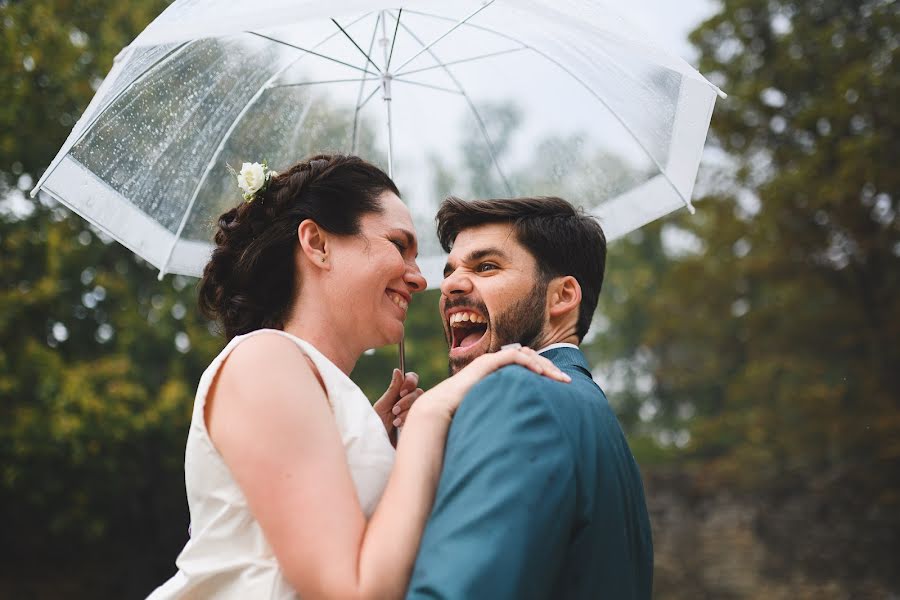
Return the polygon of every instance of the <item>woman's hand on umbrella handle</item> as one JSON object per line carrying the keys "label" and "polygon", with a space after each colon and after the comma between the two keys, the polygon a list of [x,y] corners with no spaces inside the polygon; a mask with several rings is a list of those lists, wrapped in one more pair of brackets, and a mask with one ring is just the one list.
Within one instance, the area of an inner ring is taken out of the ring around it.
{"label": "woman's hand on umbrella handle", "polygon": [[423,391],[418,386],[418,375],[414,372],[410,372],[401,377],[400,369],[394,369],[390,383],[386,391],[373,406],[388,434],[393,440],[394,428],[404,424],[410,408],[415,401],[422,395]]}

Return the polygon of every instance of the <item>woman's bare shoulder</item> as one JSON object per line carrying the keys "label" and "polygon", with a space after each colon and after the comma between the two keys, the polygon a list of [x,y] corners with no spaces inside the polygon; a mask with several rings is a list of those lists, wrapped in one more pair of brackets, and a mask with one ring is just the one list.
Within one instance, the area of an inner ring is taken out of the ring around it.
{"label": "woman's bare shoulder", "polygon": [[257,392],[262,388],[282,387],[287,386],[294,389],[307,381],[314,382],[316,377],[305,354],[298,344],[289,338],[274,332],[261,332],[243,340],[235,346],[223,363],[219,375],[220,381],[239,393],[241,389],[251,388]]}

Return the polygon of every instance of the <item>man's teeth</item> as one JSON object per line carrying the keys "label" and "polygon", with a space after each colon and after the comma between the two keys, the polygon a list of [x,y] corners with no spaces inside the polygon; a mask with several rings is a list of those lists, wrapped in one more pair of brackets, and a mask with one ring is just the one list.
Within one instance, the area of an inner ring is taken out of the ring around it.
{"label": "man's teeth", "polygon": [[449,322],[451,326],[462,322],[483,323],[487,323],[487,320],[483,317],[473,312],[457,312],[449,316]]}
{"label": "man's teeth", "polygon": [[405,310],[408,308],[408,302],[398,294],[393,294],[389,293],[388,295],[393,302],[401,308]]}

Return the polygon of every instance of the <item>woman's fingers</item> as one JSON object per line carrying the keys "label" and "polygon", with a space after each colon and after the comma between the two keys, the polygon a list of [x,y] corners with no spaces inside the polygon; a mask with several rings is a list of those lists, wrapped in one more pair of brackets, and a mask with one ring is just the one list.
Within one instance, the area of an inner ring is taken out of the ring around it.
{"label": "woman's fingers", "polygon": [[388,387],[382,397],[384,399],[395,397],[399,394],[403,381],[400,370],[395,368],[393,369],[391,379]]}
{"label": "woman's fingers", "polygon": [[405,395],[393,406],[392,411],[395,415],[400,413],[409,409],[412,405],[424,392],[421,388],[416,388],[415,390]]}
{"label": "woman's fingers", "polygon": [[401,426],[405,423],[406,417],[413,404],[424,392],[421,388],[417,388],[405,395],[396,403],[392,409],[393,421],[393,426]]}
{"label": "woman's fingers", "polygon": [[375,404],[376,410],[381,413],[389,411],[396,403],[401,398],[412,391],[415,390],[418,384],[418,375],[412,371],[403,376],[399,370],[395,368],[392,373],[392,377],[387,389]]}
{"label": "woman's fingers", "polygon": [[376,413],[382,421],[388,434],[391,435],[393,427],[392,422],[394,418],[392,411],[393,406],[400,400],[403,390],[402,388],[405,383],[407,378],[402,375],[399,369],[393,369],[391,379],[388,388],[373,406]]}
{"label": "woman's fingers", "polygon": [[[399,396],[403,397],[417,388],[419,379],[418,374],[414,372],[408,372],[402,380],[402,384],[399,390]],[[398,374],[399,370],[397,370]]]}

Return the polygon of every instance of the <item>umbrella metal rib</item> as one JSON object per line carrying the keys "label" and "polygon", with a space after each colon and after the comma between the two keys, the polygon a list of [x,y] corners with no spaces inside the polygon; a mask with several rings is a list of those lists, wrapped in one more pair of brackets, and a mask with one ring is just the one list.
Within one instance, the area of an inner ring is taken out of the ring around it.
{"label": "umbrella metal rib", "polygon": [[368,63],[375,67],[375,68],[380,74],[382,71],[378,66],[370,57],[357,43],[337,21],[333,17],[331,20],[338,28],[344,35],[353,45],[366,59]]}
{"label": "umbrella metal rib", "polygon": [[[391,100],[392,102],[391,88],[392,78],[386,70],[382,78],[382,85],[383,99],[385,102],[388,138],[388,173],[389,177],[393,178],[393,134]],[[382,18],[381,25],[384,44],[385,64],[387,61],[387,45],[386,20]],[[401,339],[400,353],[401,371],[405,372],[403,366],[404,362],[403,349],[403,340]]]}
{"label": "umbrella metal rib", "polygon": [[329,80],[324,80],[300,82],[285,83],[285,84],[270,85],[269,89],[293,87],[297,87],[326,84],[345,83],[352,83],[381,80],[377,77],[366,77],[362,78],[341,79]]}
{"label": "umbrella metal rib", "polygon": [[[360,83],[354,115],[353,126],[351,136],[351,154],[357,154],[358,134],[358,129],[359,115],[362,107],[361,104],[362,97],[365,86],[365,81],[361,81]],[[379,23],[383,16],[383,11],[379,11],[375,21],[375,25],[373,29],[368,51],[368,55],[371,55],[377,33]],[[368,63],[365,63],[367,69]]]}
{"label": "umbrella metal rib", "polygon": [[399,31],[399,27],[400,19],[402,15],[403,9],[401,8],[398,13],[397,17],[395,20],[395,27],[391,43],[390,51],[387,58],[385,67],[385,71],[389,72],[391,62],[392,58],[398,31]]}
{"label": "umbrella metal rib", "polygon": [[424,87],[444,92],[455,95],[463,95],[463,93],[457,89],[453,89],[426,83],[394,77],[393,81],[417,86]]}
{"label": "umbrella metal rib", "polygon": [[[367,73],[367,71],[361,68],[341,60],[296,45],[258,32],[248,31],[247,33],[266,39],[275,43],[283,45],[321,58],[330,61],[340,64],[361,72]],[[335,35],[340,32],[335,32]]]}
{"label": "umbrella metal rib", "polygon": [[492,4],[496,0],[489,0],[477,9],[456,23],[442,34],[427,44],[423,44],[423,47],[415,54],[400,65],[397,69],[399,71],[408,64],[425,52],[430,50],[433,46],[443,39],[448,35],[461,26],[465,24],[476,15]]}
{"label": "umbrella metal rib", "polygon": [[380,86],[375,88],[374,88],[362,102],[358,106],[359,109],[361,109],[373,98],[380,88]]}
{"label": "umbrella metal rib", "polygon": [[[524,48],[530,49],[531,47],[520,40],[506,33],[481,25],[466,21],[461,25],[467,28],[482,31],[521,45]],[[405,9],[407,13],[453,23],[457,22],[456,19],[442,15],[409,9]]]}
{"label": "umbrella metal rib", "polygon": [[518,52],[528,49],[527,45],[517,48],[513,48],[485,54],[447,62],[442,64],[434,65],[396,73],[395,77],[404,76],[429,71],[447,66],[461,64],[494,57],[507,54]]}

